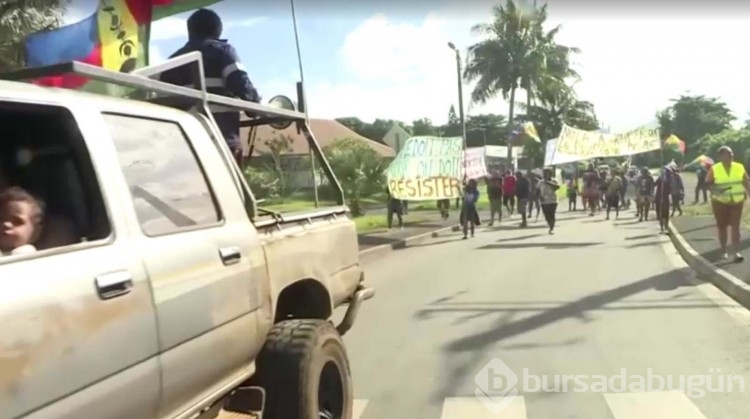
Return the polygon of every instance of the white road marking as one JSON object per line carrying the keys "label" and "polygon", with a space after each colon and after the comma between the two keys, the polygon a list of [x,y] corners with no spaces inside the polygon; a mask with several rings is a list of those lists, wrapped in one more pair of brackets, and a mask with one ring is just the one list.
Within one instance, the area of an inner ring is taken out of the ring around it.
{"label": "white road marking", "polygon": [[661,392],[619,393],[605,393],[604,397],[609,408],[615,419],[707,419],[703,414],[683,392]]}
{"label": "white road marking", "polygon": [[366,408],[368,403],[368,399],[354,399],[353,402],[353,412],[352,419],[357,419],[361,418]]}
{"label": "white road marking", "polygon": [[441,419],[527,419],[525,402],[523,396],[517,396],[509,405],[497,414],[494,413],[479,400],[475,397],[447,398],[444,401]]}

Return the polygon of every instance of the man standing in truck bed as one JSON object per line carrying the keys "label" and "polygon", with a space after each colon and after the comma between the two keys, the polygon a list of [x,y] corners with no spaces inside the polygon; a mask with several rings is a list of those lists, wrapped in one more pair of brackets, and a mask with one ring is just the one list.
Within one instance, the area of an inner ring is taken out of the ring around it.
{"label": "man standing in truck bed", "polygon": [[[187,24],[189,40],[185,45],[170,56],[172,58],[191,52],[200,51],[202,55],[207,90],[211,93],[237,98],[256,103],[260,102],[260,98],[237,54],[236,50],[225,40],[219,39],[222,33],[223,27],[220,17],[213,11],[206,9],[199,9],[188,18]],[[211,112],[233,155],[240,165],[242,158],[242,148],[240,138],[240,115],[238,111],[227,110],[219,112]],[[193,86],[192,68],[185,66],[162,72],[161,80],[168,83],[184,86]]]}

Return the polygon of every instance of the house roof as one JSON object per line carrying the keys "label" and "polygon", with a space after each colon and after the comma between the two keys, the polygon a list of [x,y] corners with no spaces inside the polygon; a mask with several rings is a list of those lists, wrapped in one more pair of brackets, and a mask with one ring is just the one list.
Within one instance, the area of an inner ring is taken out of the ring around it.
{"label": "house roof", "polygon": [[[368,146],[380,155],[384,157],[394,157],[395,153],[390,147],[362,136],[340,123],[334,120],[320,119],[309,119],[310,127],[315,137],[321,148],[333,144],[336,140],[348,138],[355,139],[365,142]],[[292,139],[291,150],[288,154],[305,154],[309,153],[309,149],[305,135],[298,133],[294,124],[289,127],[280,131],[266,125],[257,127],[254,155],[261,155],[269,152],[268,146],[263,141],[268,140],[285,135]],[[247,139],[249,128],[242,128],[241,135],[241,139]],[[246,143],[243,148],[246,155],[249,151]]]}

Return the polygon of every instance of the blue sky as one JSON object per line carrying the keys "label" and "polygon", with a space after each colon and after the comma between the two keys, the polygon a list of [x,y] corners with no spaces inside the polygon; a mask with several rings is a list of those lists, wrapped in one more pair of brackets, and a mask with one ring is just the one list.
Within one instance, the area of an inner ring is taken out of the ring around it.
{"label": "blue sky", "polygon": [[[489,20],[492,1],[488,0],[414,0],[400,3],[395,0],[296,0],[309,109],[312,116],[325,118],[355,116],[370,121],[378,117],[409,121],[426,116],[436,123],[445,123],[449,106],[457,102],[454,55],[446,45],[450,40],[463,50],[478,39],[469,34],[472,24]],[[601,120],[615,131],[630,129],[652,120],[656,111],[668,105],[670,99],[688,91],[723,98],[743,121],[750,109],[745,86],[750,67],[745,41],[750,38],[750,19],[729,5],[707,11],[655,9],[637,1],[630,9],[614,10],[610,4],[599,8],[558,0],[549,0],[550,25],[562,24],[559,42],[581,48],[582,52],[575,58],[576,68],[584,79],[575,86],[580,98],[594,103]],[[225,0],[212,7],[223,17],[226,37],[236,48],[265,99],[279,93],[294,96],[294,84],[299,77],[289,1]],[[152,31],[152,60],[162,59],[184,44],[187,13],[155,22]],[[466,97],[468,113],[507,113],[507,104],[499,97],[485,104],[472,104]],[[74,22],[95,10],[97,0],[75,0],[67,21]],[[463,88],[467,97],[471,86]]]}

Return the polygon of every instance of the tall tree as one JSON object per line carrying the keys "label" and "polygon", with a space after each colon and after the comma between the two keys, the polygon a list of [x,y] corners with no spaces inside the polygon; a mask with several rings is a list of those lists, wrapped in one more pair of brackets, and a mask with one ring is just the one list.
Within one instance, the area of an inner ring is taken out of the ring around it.
{"label": "tall tree", "polygon": [[[464,76],[467,81],[476,83],[471,95],[473,102],[485,103],[499,94],[509,102],[508,118],[509,132],[514,121],[516,91],[519,87],[531,89],[532,81],[552,77],[549,62],[555,57],[555,66],[567,66],[568,70],[559,72],[559,77],[563,78],[570,74],[567,56],[575,50],[559,46],[554,41],[558,28],[548,32],[543,32],[543,25],[546,19],[546,6],[530,12],[521,7],[513,0],[506,0],[505,6],[494,6],[492,10],[493,22],[475,25],[471,31],[486,38],[469,48]],[[508,147],[508,159],[512,158],[512,149]]]}
{"label": "tall tree", "polygon": [[448,124],[451,125],[456,125],[460,124],[460,120],[456,113],[455,108],[452,104],[449,109],[448,118]]}
{"label": "tall tree", "polygon": [[439,135],[439,129],[433,125],[432,121],[428,118],[421,118],[421,119],[413,121],[411,132],[413,136],[430,136]]}
{"label": "tall tree", "polygon": [[656,115],[660,125],[660,129],[665,137],[671,134],[675,134],[686,143],[690,156],[695,155],[704,148],[701,143],[707,135],[716,134],[731,128],[731,124],[735,119],[728,106],[718,98],[701,95],[681,95],[680,97],[672,100],[672,105]]}
{"label": "tall tree", "polygon": [[69,0],[3,0],[0,4],[0,71],[9,71],[21,68],[25,63],[25,50],[24,41],[25,37],[33,33],[58,28],[62,23],[62,17]]}
{"label": "tall tree", "polygon": [[533,115],[532,119],[543,142],[542,144],[535,143],[527,145],[524,149],[524,154],[538,164],[542,163],[545,149],[544,145],[547,140],[557,137],[562,129],[563,124],[584,130],[593,130],[598,129],[600,125],[595,114],[594,107],[590,102],[579,100],[571,87],[558,81],[547,80],[549,84],[540,89],[537,104],[532,106],[532,111],[528,113]]}

